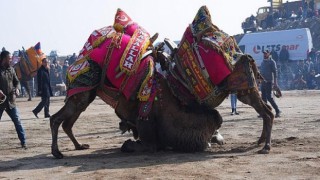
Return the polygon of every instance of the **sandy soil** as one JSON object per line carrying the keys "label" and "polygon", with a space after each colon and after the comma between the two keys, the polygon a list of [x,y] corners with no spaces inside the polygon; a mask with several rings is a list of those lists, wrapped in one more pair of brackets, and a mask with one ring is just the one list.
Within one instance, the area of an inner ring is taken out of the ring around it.
{"label": "sandy soil", "polygon": [[[5,112],[0,123],[0,179],[320,179],[320,141],[319,137],[320,127],[319,107],[320,97],[320,91],[283,91],[284,97],[276,100],[283,113],[282,117],[275,120],[272,137],[272,152],[267,155],[256,154],[263,147],[255,145],[262,130],[262,122],[252,108],[238,101],[238,109],[240,115],[230,116],[230,99],[227,99],[217,108],[225,119],[220,132],[224,136],[226,144],[221,146],[216,144],[204,152],[188,154],[171,152],[162,152],[142,154],[128,154],[119,152],[123,142],[133,136],[127,133],[122,135],[118,129],[119,120],[115,115],[110,107],[97,98],[80,117],[74,127],[75,134],[80,142],[90,144],[89,150],[76,151],[68,137],[60,128],[59,141],[60,149],[66,157],[60,160],[54,159],[50,152],[51,136],[48,119],[42,118],[44,114],[39,114],[40,118],[36,119],[31,112],[40,99],[35,97],[30,103],[25,97],[17,100],[23,124],[26,130],[28,150],[21,149],[13,124]],[[53,97],[51,103],[51,114],[55,113],[62,107],[64,97]]]}

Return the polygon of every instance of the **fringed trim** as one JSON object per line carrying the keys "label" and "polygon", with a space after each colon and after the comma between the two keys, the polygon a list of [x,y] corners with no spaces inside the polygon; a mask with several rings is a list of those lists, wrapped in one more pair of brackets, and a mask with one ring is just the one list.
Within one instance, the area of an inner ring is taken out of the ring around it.
{"label": "fringed trim", "polygon": [[149,61],[148,73],[146,77],[143,81],[138,93],[138,99],[141,101],[148,101],[148,100],[150,96],[153,84],[152,85],[153,81],[154,67],[154,63],[153,61]]}
{"label": "fringed trim", "polygon": [[[112,38],[113,36],[107,35],[105,36],[103,36],[99,37],[95,42],[94,40],[93,46],[92,44],[93,49],[99,46],[108,38]],[[112,35],[116,34],[114,33],[112,33]]]}
{"label": "fringed trim", "polygon": [[[105,91],[101,89],[98,89],[97,91],[97,95],[106,103],[112,107],[114,110],[117,106],[118,104],[118,100],[117,102],[116,97],[112,97],[105,93]],[[104,88],[106,88],[105,86]]]}
{"label": "fringed trim", "polygon": [[229,93],[226,91],[224,91],[216,92],[216,90],[215,88],[215,92],[211,93],[209,97],[208,95],[208,99],[207,97],[202,103],[204,103],[210,107],[210,108],[214,108],[219,106],[224,100],[227,97]]}

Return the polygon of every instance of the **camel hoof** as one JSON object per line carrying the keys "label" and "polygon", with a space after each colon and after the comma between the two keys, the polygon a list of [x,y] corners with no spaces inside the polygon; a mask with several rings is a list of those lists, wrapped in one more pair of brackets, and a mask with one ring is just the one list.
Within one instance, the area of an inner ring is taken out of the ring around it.
{"label": "camel hoof", "polygon": [[75,149],[78,150],[83,150],[88,149],[91,147],[87,144],[81,144],[81,145],[76,147]]}
{"label": "camel hoof", "polygon": [[261,137],[260,137],[258,141],[258,145],[261,145],[259,144],[264,143],[266,139]]}
{"label": "camel hoof", "polygon": [[57,159],[62,159],[64,157],[62,153],[59,151],[53,151],[51,152],[53,156]]}
{"label": "camel hoof", "polygon": [[260,150],[259,149],[258,154],[269,154],[270,150],[264,148]]}
{"label": "camel hoof", "polygon": [[122,146],[121,148],[121,152],[123,152],[130,153],[135,151],[135,147],[134,149],[136,143],[137,142],[135,142],[130,139],[126,141],[125,141]]}
{"label": "camel hoof", "polygon": [[259,151],[257,152],[260,154],[269,154],[270,150],[271,149],[270,144],[266,144],[263,149],[262,149]]}

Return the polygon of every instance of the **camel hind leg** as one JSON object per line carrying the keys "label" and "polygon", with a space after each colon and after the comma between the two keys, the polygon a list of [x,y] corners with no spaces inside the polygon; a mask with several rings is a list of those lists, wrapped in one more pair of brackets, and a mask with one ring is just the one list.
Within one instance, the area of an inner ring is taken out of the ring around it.
{"label": "camel hind leg", "polygon": [[265,145],[262,150],[259,151],[259,153],[266,154],[268,154],[271,148],[271,132],[273,124],[274,119],[274,115],[270,106],[265,103],[262,99],[257,89],[253,89],[250,93],[243,95],[242,96],[240,92],[237,96],[240,101],[253,107],[256,111],[263,119],[263,129],[260,137],[257,144],[262,144],[260,143],[265,142]]}
{"label": "camel hind leg", "polygon": [[72,128],[74,124],[80,115],[89,105],[95,98],[96,94],[95,95],[95,91],[88,91],[86,92],[80,93],[72,96],[68,98],[68,99],[64,106],[56,113],[50,117],[50,124],[52,136],[52,141],[51,152],[53,156],[59,159],[63,158],[63,155],[59,150],[57,141],[58,137],[58,131],[59,127],[63,122],[62,127],[64,131],[68,136],[70,138],[74,145],[76,150],[86,149],[90,146],[86,144],[80,144],[76,139],[73,134]]}
{"label": "camel hind leg", "polygon": [[20,82],[23,87],[25,87],[25,90],[28,95],[28,101],[31,101],[32,99],[32,95],[30,94],[34,92],[31,92],[29,85],[29,82],[27,81],[21,80]]}

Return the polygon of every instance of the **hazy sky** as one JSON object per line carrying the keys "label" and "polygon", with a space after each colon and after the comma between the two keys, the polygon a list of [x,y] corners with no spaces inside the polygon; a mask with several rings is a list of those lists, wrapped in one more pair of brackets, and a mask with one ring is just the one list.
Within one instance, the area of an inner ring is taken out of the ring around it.
{"label": "hazy sky", "polygon": [[24,46],[26,49],[40,41],[44,53],[49,54],[51,50],[56,50],[62,55],[72,54],[73,52],[78,53],[93,30],[113,24],[114,18],[117,8],[124,10],[133,20],[143,27],[152,35],[157,32],[160,34],[158,41],[162,41],[165,37],[175,40],[180,40],[186,27],[192,21],[198,10],[202,5],[206,5],[210,11],[214,24],[230,35],[242,33],[241,24],[244,19],[257,11],[258,7],[269,5],[268,0],[0,0],[0,16],[2,21],[0,27],[0,48],[4,47],[11,52],[20,49]]}

